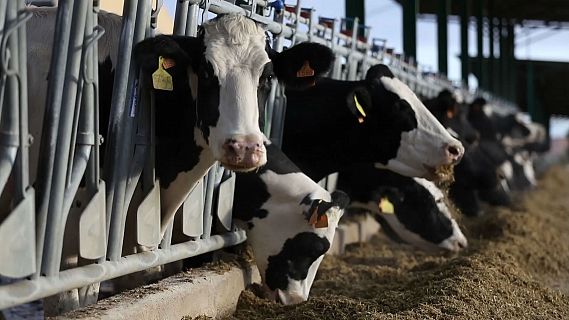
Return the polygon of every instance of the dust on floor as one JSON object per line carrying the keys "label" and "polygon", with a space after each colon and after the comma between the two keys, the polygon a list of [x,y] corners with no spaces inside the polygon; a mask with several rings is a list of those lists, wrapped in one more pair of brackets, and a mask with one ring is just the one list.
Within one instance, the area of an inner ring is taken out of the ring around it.
{"label": "dust on floor", "polygon": [[457,255],[435,255],[417,251],[406,245],[396,244],[379,235],[370,242],[350,247],[344,256],[328,256],[324,259],[313,287],[309,301],[295,306],[285,306],[258,298],[249,290],[241,295],[237,310],[231,319],[569,319],[569,168],[556,166],[541,181],[537,189],[520,197],[515,210],[502,208],[489,210],[482,218],[462,219],[463,228],[469,239],[469,249]]}

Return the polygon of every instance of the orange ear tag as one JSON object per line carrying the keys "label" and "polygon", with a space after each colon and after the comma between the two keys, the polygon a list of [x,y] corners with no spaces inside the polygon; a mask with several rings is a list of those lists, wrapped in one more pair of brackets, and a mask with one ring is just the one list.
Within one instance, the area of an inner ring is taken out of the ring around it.
{"label": "orange ear tag", "polygon": [[296,76],[299,78],[315,76],[315,71],[311,67],[308,60],[306,60],[300,69],[297,71]]}
{"label": "orange ear tag", "polygon": [[326,214],[319,216],[316,209],[313,214],[311,216],[309,220],[309,224],[316,228],[327,228],[328,226],[328,219]]}
{"label": "orange ear tag", "polygon": [[450,110],[448,110],[447,113],[447,118],[452,119],[454,116],[454,112]]}
{"label": "orange ear tag", "polygon": [[[326,214],[324,214],[320,216],[318,214],[318,206],[316,206],[313,211],[312,216],[311,214],[310,218],[308,222],[310,226],[311,225],[316,228],[324,228],[328,227],[328,219]],[[319,203],[319,205],[321,201],[320,199]]]}
{"label": "orange ear tag", "polygon": [[174,59],[168,58],[163,58],[162,63],[164,69],[168,69],[172,67],[176,64]]}

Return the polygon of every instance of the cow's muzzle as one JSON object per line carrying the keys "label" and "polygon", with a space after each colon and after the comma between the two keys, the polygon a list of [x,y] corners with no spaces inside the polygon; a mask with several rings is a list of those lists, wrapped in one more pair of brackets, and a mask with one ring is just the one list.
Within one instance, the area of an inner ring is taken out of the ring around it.
{"label": "cow's muzzle", "polygon": [[236,137],[231,139],[227,139],[223,145],[223,156],[221,161],[222,165],[228,169],[235,171],[249,171],[265,164],[266,160],[265,154],[266,150],[261,138],[256,136],[245,136],[243,137]]}

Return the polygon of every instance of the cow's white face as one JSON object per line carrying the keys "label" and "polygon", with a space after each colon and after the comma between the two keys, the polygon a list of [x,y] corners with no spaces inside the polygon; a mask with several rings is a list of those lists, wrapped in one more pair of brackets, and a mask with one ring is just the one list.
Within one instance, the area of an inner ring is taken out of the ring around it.
{"label": "cow's white face", "polygon": [[[307,300],[318,269],[324,257],[324,252],[318,258],[311,263],[305,278],[301,279],[294,279],[288,276],[288,284],[286,290],[277,289],[276,291],[280,302],[286,305],[301,303]],[[327,243],[329,247],[333,242],[334,235],[340,219],[344,211],[345,210],[335,206],[332,207],[325,213],[328,218],[328,226],[325,228],[317,228],[313,229],[316,241]],[[312,245],[317,244],[313,242]]]}
{"label": "cow's white face", "polygon": [[[384,164],[378,164],[378,167],[385,168],[407,176],[422,177],[433,180],[437,179],[436,169],[439,167],[458,163],[464,154],[464,148],[460,142],[451,136],[448,132],[416,96],[407,85],[396,78],[384,76],[379,79],[384,88],[398,97],[400,108],[411,108],[417,125],[401,134],[400,141],[396,156]],[[400,112],[409,112],[404,110]]]}
{"label": "cow's white face", "polygon": [[438,209],[445,217],[449,219],[451,224],[452,232],[451,236],[447,238],[438,244],[438,247],[451,251],[456,252],[460,251],[462,249],[467,247],[468,243],[467,239],[462,232],[455,219],[452,217],[451,212],[445,200],[445,197],[442,191],[431,182],[424,179],[416,178],[414,180],[428,190],[436,204]]}
{"label": "cow's white face", "polygon": [[[257,98],[257,91],[260,81],[264,75],[265,68],[270,67],[268,55],[265,48],[265,34],[263,28],[251,20],[239,15],[225,15],[204,25],[205,63],[207,70],[198,70],[198,111],[212,109],[217,110],[217,114],[206,111],[203,117],[206,122],[207,130],[204,134],[215,159],[219,160],[224,166],[232,170],[243,171],[251,170],[266,163],[266,151],[263,143],[265,139],[259,127],[259,108]],[[213,77],[208,78],[208,73],[212,73]]]}

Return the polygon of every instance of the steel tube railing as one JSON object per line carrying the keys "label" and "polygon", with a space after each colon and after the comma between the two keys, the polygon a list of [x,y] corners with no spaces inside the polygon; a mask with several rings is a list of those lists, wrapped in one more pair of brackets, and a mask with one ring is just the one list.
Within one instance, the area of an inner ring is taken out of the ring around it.
{"label": "steel tube railing", "polygon": [[194,256],[226,247],[240,244],[246,240],[245,231],[241,230],[221,235],[214,235],[198,242],[192,241],[173,245],[167,250],[158,250],[139,253],[123,257],[115,261],[107,261],[97,264],[93,264],[62,271],[55,277],[42,277],[36,280],[24,280],[12,284],[0,286],[0,310],[9,307],[43,298],[64,291],[115,278]]}
{"label": "steel tube railing", "polygon": [[78,87],[78,80],[80,73],[80,68],[86,16],[88,7],[86,1],[76,1],[74,4],[67,60],[65,84],[64,83],[60,120],[58,127],[57,140],[55,148],[56,152],[54,160],[52,185],[50,195],[48,210],[48,222],[46,230],[46,246],[44,250],[44,259],[42,263],[42,272],[53,277],[59,271],[63,244],[63,237],[68,211],[64,211],[64,195],[68,186],[66,178],[69,167],[69,154],[74,114],[79,110],[75,110]]}

